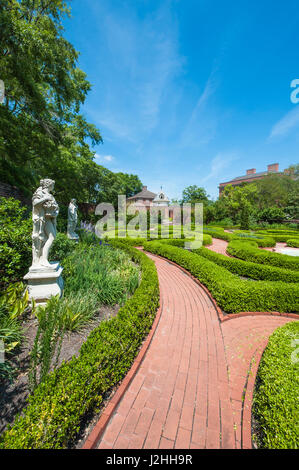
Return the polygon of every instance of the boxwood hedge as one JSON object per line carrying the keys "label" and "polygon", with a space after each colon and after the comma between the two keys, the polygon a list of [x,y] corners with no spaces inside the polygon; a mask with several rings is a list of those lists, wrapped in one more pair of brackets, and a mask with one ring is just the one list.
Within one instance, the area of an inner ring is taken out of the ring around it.
{"label": "boxwood hedge", "polygon": [[295,283],[287,283],[279,281],[275,282],[265,281],[251,281],[243,280],[226,269],[199,255],[165,243],[155,242],[146,242],[143,247],[148,251],[160,255],[175,262],[187,270],[201,281],[209,290],[221,308],[228,313],[234,313],[244,311],[268,311],[291,312],[299,312],[299,285]]}
{"label": "boxwood hedge", "polygon": [[299,386],[299,359],[298,355],[299,327],[299,322],[295,321],[286,324],[275,331],[270,338],[267,347],[264,352],[259,366],[254,394],[253,407],[253,413],[258,424],[259,431],[257,440],[259,447],[274,449],[298,449],[299,443],[299,404],[298,400]]}
{"label": "boxwood hedge", "polygon": [[256,244],[252,242],[241,242],[237,240],[232,240],[228,245],[226,251],[231,255],[244,260],[262,264],[270,265],[293,270],[298,271],[299,267],[299,258],[289,256],[283,254],[266,251],[258,248]]}
{"label": "boxwood hedge", "polygon": [[229,270],[231,272],[243,276],[258,280],[280,281],[289,282],[299,282],[299,272],[272,266],[259,264],[230,257],[217,253],[206,248],[203,247],[193,252],[198,254]]}
{"label": "boxwood hedge", "polygon": [[287,243],[287,246],[297,248],[299,248],[299,239],[288,239],[286,243]]}
{"label": "boxwood hedge", "polygon": [[33,448],[65,448],[78,431],[83,417],[101,403],[103,394],[120,381],[128,370],[137,354],[141,344],[151,326],[159,304],[159,286],[157,274],[154,262],[143,253],[123,242],[113,240],[109,243],[128,252],[134,261],[140,264],[142,272],[142,278],[139,286],[131,297],[119,311],[117,316],[108,321],[103,321],[90,335],[81,348],[78,357],[73,357],[69,362],[65,362],[56,370],[50,374],[46,378],[35,390],[28,400],[28,405],[16,419],[13,425],[4,432],[0,439],[0,448],[28,449]]}

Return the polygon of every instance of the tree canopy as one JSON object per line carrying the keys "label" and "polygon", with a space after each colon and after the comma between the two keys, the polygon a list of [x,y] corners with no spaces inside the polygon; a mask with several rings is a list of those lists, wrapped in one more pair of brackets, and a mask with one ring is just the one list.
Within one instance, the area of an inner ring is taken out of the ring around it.
{"label": "tree canopy", "polygon": [[60,0],[7,0],[0,3],[0,62],[1,78],[5,85],[5,101],[0,107],[0,179],[19,187],[26,194],[32,193],[41,177],[50,177],[56,180],[56,193],[59,200],[66,203],[72,196],[83,202],[93,202],[102,198],[104,188],[121,187],[131,195],[142,187],[138,176],[115,174],[94,162],[94,151],[89,147],[102,142],[102,136],[95,126],[87,122],[80,109],[91,86],[84,73],[77,65],[79,53],[63,36],[62,19],[71,12],[66,1]]}

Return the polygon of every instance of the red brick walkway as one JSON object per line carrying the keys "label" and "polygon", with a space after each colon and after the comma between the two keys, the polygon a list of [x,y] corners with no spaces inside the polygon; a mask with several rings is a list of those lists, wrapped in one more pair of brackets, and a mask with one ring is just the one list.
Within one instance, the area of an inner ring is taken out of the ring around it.
{"label": "red brick walkway", "polygon": [[227,249],[228,242],[224,240],[215,238],[212,238],[212,244],[206,247],[207,248],[217,253],[222,254],[228,256],[226,252],[226,247]]}
{"label": "red brick walkway", "polygon": [[[141,365],[110,420],[97,446],[101,449],[145,448],[158,449],[177,448],[181,449],[196,448],[251,448],[250,420],[252,389],[260,355],[266,344],[267,339],[274,329],[290,320],[284,317],[252,316],[237,318],[221,323],[213,302],[202,288],[180,269],[163,259],[149,255],[155,261],[159,276],[161,303],[161,315],[159,323]],[[248,391],[244,400],[244,390],[247,386]]]}

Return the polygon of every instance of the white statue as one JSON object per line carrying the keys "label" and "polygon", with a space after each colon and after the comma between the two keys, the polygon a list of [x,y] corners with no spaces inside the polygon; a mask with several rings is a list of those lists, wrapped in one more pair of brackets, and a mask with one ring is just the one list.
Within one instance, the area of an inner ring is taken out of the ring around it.
{"label": "white statue", "polygon": [[54,187],[55,181],[48,179],[44,179],[40,181],[40,185],[33,195],[32,202],[33,207],[32,214],[33,222],[32,247],[33,261],[28,273],[23,277],[28,283],[29,296],[32,302],[34,300],[37,305],[45,305],[47,301],[51,296],[62,295],[63,289],[63,280],[61,276],[63,269],[58,262],[49,262],[48,259],[50,249],[56,236],[56,221],[59,211],[59,207],[52,193]]}
{"label": "white statue", "polygon": [[32,237],[33,243],[32,247],[33,257],[32,267],[36,266],[51,267],[51,266],[48,260],[49,251],[56,236],[56,219],[59,212],[59,207],[55,200],[54,196],[51,193],[54,188],[55,181],[48,179],[44,179],[40,181],[40,187],[35,192],[32,199],[33,211],[32,210],[33,226],[33,230]]}
{"label": "white statue", "polygon": [[78,240],[79,236],[75,232],[78,218],[77,211],[78,208],[76,204],[76,199],[72,199],[69,205],[68,212],[68,217],[67,234],[68,238],[74,240]]}

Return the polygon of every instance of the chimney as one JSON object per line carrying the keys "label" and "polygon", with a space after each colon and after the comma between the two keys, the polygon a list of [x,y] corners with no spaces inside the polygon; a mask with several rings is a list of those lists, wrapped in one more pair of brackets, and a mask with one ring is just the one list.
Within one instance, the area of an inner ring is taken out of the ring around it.
{"label": "chimney", "polygon": [[255,174],[256,173],[256,169],[254,168],[252,169],[250,169],[246,170],[246,174],[248,175]]}
{"label": "chimney", "polygon": [[267,169],[268,168],[267,172],[268,170],[268,173],[273,172],[278,172],[279,170],[279,164],[277,163],[273,164],[268,165]]}

